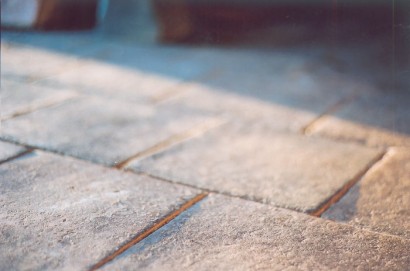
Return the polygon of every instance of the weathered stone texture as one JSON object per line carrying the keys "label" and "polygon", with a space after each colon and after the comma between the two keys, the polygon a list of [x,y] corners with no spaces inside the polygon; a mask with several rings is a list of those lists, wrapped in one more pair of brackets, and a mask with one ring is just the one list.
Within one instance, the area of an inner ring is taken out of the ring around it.
{"label": "weathered stone texture", "polygon": [[375,231],[396,235],[410,239],[410,149],[406,148],[392,148],[381,161],[365,175],[363,179],[359,182],[336,204],[322,215],[326,218]]}
{"label": "weathered stone texture", "polygon": [[186,132],[212,120],[207,114],[184,107],[167,104],[157,107],[136,103],[91,97],[71,101],[56,107],[44,109],[18,118],[3,121],[1,137],[24,143],[41,148],[51,150],[107,165],[113,165],[153,146],[169,138],[174,135]]}
{"label": "weathered stone texture", "polygon": [[188,210],[171,222],[133,247],[123,255],[105,266],[104,270],[373,270],[406,270],[410,264],[408,253],[410,246],[410,241],[391,236],[381,235],[338,224],[287,210],[279,209],[257,203],[215,195],[211,195]]}
{"label": "weathered stone texture", "polygon": [[0,244],[0,270],[85,270],[110,253],[118,246],[127,241],[160,218],[171,212],[199,192],[185,187],[169,184],[145,177],[101,167],[66,157],[62,157],[41,152],[36,152],[0,166]]}
{"label": "weathered stone texture", "polygon": [[0,141],[0,162],[1,162],[21,153],[26,150],[24,149],[26,148],[16,145],[5,142]]}
{"label": "weathered stone texture", "polygon": [[354,144],[341,143],[325,139],[309,138],[297,135],[285,133],[273,133],[266,130],[256,130],[249,131],[249,127],[228,124],[207,133],[201,137],[188,141],[145,159],[137,160],[130,164],[130,168],[134,170],[144,172],[170,180],[232,195],[269,203],[306,212],[313,211],[369,165],[381,153],[377,150]]}

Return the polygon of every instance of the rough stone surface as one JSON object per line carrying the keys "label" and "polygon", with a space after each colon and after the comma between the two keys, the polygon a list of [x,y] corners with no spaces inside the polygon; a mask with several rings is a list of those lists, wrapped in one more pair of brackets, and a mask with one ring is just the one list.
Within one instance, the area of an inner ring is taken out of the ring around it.
{"label": "rough stone surface", "polygon": [[366,95],[347,105],[332,115],[326,116],[319,121],[310,131],[312,134],[323,135],[345,140],[353,140],[363,142],[372,146],[410,146],[410,109],[409,105],[410,101],[410,93],[406,92],[393,92],[375,93]]}
{"label": "rough stone surface", "polygon": [[152,179],[97,166],[70,158],[38,152],[0,166],[0,202],[1,206],[0,217],[0,270],[85,270],[110,253],[118,246],[127,241],[160,218],[177,208],[187,200],[195,196],[198,191],[158,181]]}
{"label": "rough stone surface", "polygon": [[406,148],[392,148],[386,155],[383,160],[379,163],[336,204],[323,214],[323,217],[334,220],[338,222],[342,222],[379,232],[389,233],[410,239],[410,149]]}
{"label": "rough stone surface", "polygon": [[1,80],[1,107],[0,118],[3,119],[12,117],[23,113],[27,113],[46,106],[57,104],[66,100],[78,96],[74,91],[50,88],[44,87],[34,86],[30,84],[15,82],[7,80]]}
{"label": "rough stone surface", "polygon": [[345,144],[323,139],[310,138],[286,133],[271,133],[266,130],[250,129],[246,127],[228,124],[207,133],[201,137],[188,141],[145,159],[138,160],[130,164],[130,168],[174,181],[228,194],[247,198],[307,212],[315,209],[367,166],[379,154],[378,150],[360,146],[355,144]]}
{"label": "rough stone surface", "polygon": [[406,270],[410,264],[408,253],[410,249],[410,241],[391,236],[381,235],[297,213],[243,200],[211,195],[141,242],[107,265],[102,270],[375,270]]}
{"label": "rough stone surface", "polygon": [[20,153],[21,153],[26,150],[25,149],[24,147],[19,146],[5,142],[0,141],[0,162],[7,160],[7,159],[19,154]]}
{"label": "rough stone surface", "polygon": [[173,136],[196,128],[214,119],[201,112],[168,103],[157,107],[134,103],[94,97],[85,97],[68,102],[59,106],[45,109],[14,119],[3,121],[1,137],[41,148],[47,149],[104,164],[112,165],[124,160]]}

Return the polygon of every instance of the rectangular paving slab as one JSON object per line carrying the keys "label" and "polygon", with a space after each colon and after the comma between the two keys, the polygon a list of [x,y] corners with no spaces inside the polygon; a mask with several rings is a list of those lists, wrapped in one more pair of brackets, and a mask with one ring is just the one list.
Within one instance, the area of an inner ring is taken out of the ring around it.
{"label": "rectangular paving slab", "polygon": [[406,270],[410,264],[408,253],[410,249],[410,241],[391,236],[382,235],[360,230],[350,226],[338,224],[291,211],[279,209],[253,202],[216,195],[211,195],[150,236],[140,242],[103,268],[103,270],[375,270]]}
{"label": "rectangular paving slab", "polygon": [[[200,83],[224,93],[233,93],[252,98],[301,110],[309,111],[319,115],[341,100],[346,99],[363,87],[363,82],[340,72],[333,68],[325,61],[324,57],[304,51],[296,52],[289,51],[287,52],[276,52],[261,54],[243,52],[237,55],[237,59],[228,61],[226,57],[216,58],[214,55],[214,61],[218,64],[215,69],[214,76],[209,76],[199,80]],[[212,59],[212,54],[208,57]]]}
{"label": "rectangular paving slab", "polygon": [[280,206],[308,212],[315,210],[323,203],[368,166],[381,154],[378,150],[369,148],[354,144],[346,144],[324,139],[309,138],[293,134],[273,132],[266,130],[249,129],[245,126],[237,126],[228,124],[205,134],[201,137],[190,140],[147,158],[135,161],[128,166],[134,170],[144,172],[170,180],[228,194],[247,198]]}
{"label": "rectangular paving slab", "polygon": [[312,127],[309,133],[316,135],[327,136],[339,139],[357,141],[363,142],[371,146],[410,146],[410,93],[405,91],[401,92],[392,92],[378,93],[374,89],[374,93],[370,93],[345,106],[333,114],[325,116]]}
{"label": "rectangular paving slab", "polygon": [[5,142],[1,141],[0,142],[0,162],[2,162],[21,153],[23,153],[26,149],[23,147]]}
{"label": "rectangular paving slab", "polygon": [[359,182],[337,203],[321,216],[322,217],[379,232],[389,233],[410,239],[410,148],[392,148],[388,152],[380,163],[379,163],[366,174],[363,179]]}
{"label": "rectangular paving slab", "polygon": [[150,102],[154,97],[161,96],[170,89],[175,87],[180,84],[180,80],[170,77],[163,76],[153,73],[148,73],[137,69],[125,68],[120,66],[96,61],[88,60],[83,62],[81,66],[75,69],[67,71],[55,76],[37,82],[42,85],[49,85],[58,87],[73,88],[83,93],[104,96],[111,98],[143,102]]}
{"label": "rectangular paving slab", "polygon": [[11,43],[1,42],[1,74],[2,78],[17,79],[23,81],[33,81],[52,76],[67,70],[75,68],[79,65],[78,59],[71,56],[51,51],[47,49],[32,47]]}
{"label": "rectangular paving slab", "polygon": [[252,129],[251,127],[257,127],[274,131],[290,131],[299,133],[307,126],[317,118],[318,114],[314,112],[267,101],[260,100],[253,97],[248,97],[234,93],[222,92],[217,89],[198,83],[190,82],[182,85],[177,89],[180,91],[173,99],[173,101],[195,108],[200,108],[214,114],[222,115],[225,119],[240,125],[245,125]]}
{"label": "rectangular paving slab", "polygon": [[0,119],[4,119],[34,111],[40,108],[54,105],[75,97],[79,95],[77,93],[71,90],[67,90],[36,86],[35,85],[4,79],[6,80],[1,80],[1,102]]}
{"label": "rectangular paving slab", "polygon": [[200,111],[195,111],[189,108],[174,105],[170,103],[155,107],[142,104],[95,97],[83,97],[58,106],[37,111],[33,113],[3,122],[1,137],[34,146],[108,165],[113,165],[141,152],[173,136],[189,131],[214,120]]}
{"label": "rectangular paving slab", "polygon": [[22,158],[0,165],[0,202],[1,206],[0,217],[0,270],[85,270],[99,260],[115,250],[117,246],[129,240],[134,236],[196,195],[198,191],[184,187],[165,183],[149,178],[105,168],[71,158],[39,152],[35,152]]}

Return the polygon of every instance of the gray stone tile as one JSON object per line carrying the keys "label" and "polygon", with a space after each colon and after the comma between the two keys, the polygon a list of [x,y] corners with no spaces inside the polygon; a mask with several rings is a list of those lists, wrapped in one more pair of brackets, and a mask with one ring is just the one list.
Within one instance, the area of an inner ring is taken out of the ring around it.
{"label": "gray stone tile", "polygon": [[327,136],[339,139],[358,141],[365,143],[371,146],[410,146],[410,109],[409,105],[410,101],[410,94],[405,92],[394,92],[394,91],[382,93],[374,92],[364,96],[349,104],[333,114],[325,116],[313,126],[309,132],[315,135]]}
{"label": "gray stone tile", "polygon": [[54,52],[47,49],[31,47],[16,44],[1,42],[1,74],[2,78],[7,78],[15,80],[28,81],[34,81],[55,75],[67,70],[77,67],[81,64],[78,59],[72,57],[72,56]]}
{"label": "gray stone tile", "polygon": [[12,144],[5,142],[0,141],[0,162],[4,161],[25,151],[25,148],[17,145]]}
{"label": "gray stone tile", "polygon": [[163,95],[168,90],[177,86],[181,81],[174,78],[148,73],[136,69],[132,69],[97,61],[88,60],[83,62],[80,67],[40,81],[38,84],[59,87],[72,88],[82,93],[102,96],[130,101],[145,102],[143,103],[151,102],[155,97]]}
{"label": "gray stone tile", "polygon": [[219,56],[219,51],[207,57],[214,60],[216,65],[214,75],[198,80],[198,82],[222,93],[233,93],[275,104],[315,113],[317,115],[323,113],[330,107],[341,100],[351,96],[359,90],[368,87],[366,82],[338,71],[329,64],[320,53],[304,50],[294,51],[267,52],[259,53],[244,51],[240,51],[223,56]]}
{"label": "gray stone tile", "polygon": [[59,103],[71,98],[78,96],[78,94],[71,90],[67,90],[43,87],[35,86],[29,84],[10,81],[6,79],[1,81],[1,94],[0,92],[1,102],[0,119],[10,118],[16,115],[33,111],[37,109]]}
{"label": "gray stone tile", "polygon": [[127,241],[160,218],[177,208],[187,200],[195,196],[198,191],[175,185],[169,184],[148,178],[97,166],[70,158],[39,152],[0,166],[0,203],[2,207],[0,214],[0,243],[0,270],[85,270],[110,253],[118,246]]}
{"label": "gray stone tile", "polygon": [[257,127],[274,131],[285,131],[300,132],[318,117],[316,113],[309,111],[257,99],[252,97],[248,97],[233,93],[222,92],[202,84],[192,83],[186,83],[180,86],[181,93],[179,93],[172,99],[174,102],[183,104],[194,108],[198,108],[220,116],[238,125],[246,126],[250,129]]}
{"label": "gray stone tile", "polygon": [[141,104],[94,97],[84,97],[55,107],[37,111],[31,114],[4,121],[3,124],[1,137],[11,140],[42,148],[109,165],[113,165],[153,146],[175,135],[183,133],[214,120],[202,112],[171,104],[166,104],[156,107]]}
{"label": "gray stone tile", "polygon": [[262,129],[250,129],[246,127],[228,124],[207,133],[200,138],[196,138],[144,159],[134,161],[129,165],[131,169],[149,173],[166,179],[232,195],[243,197],[305,212],[313,211],[361,171],[379,155],[379,150],[360,146],[355,144],[344,144],[324,139],[310,138],[292,134],[273,132]]}
{"label": "gray stone tile", "polygon": [[379,232],[389,233],[410,239],[410,149],[402,148],[392,148],[386,155],[383,160],[370,170],[360,182],[355,185],[341,200],[324,213],[322,217],[364,228]]}
{"label": "gray stone tile", "polygon": [[408,253],[410,246],[410,241],[391,236],[381,235],[338,224],[287,210],[278,209],[257,203],[215,195],[211,195],[136,245],[112,262],[106,265],[102,270],[374,270],[406,270],[410,264]]}

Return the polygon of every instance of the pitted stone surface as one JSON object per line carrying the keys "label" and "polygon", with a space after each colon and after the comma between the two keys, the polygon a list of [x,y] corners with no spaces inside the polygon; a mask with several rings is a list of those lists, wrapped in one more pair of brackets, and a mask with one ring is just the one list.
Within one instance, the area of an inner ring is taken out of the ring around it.
{"label": "pitted stone surface", "polygon": [[66,100],[77,96],[76,92],[70,90],[66,90],[43,87],[33,85],[19,82],[14,82],[6,79],[1,81],[1,103],[0,118],[3,119],[12,117],[23,113],[27,113],[46,106],[57,104]]}
{"label": "pitted stone surface", "polygon": [[311,133],[317,135],[322,135],[345,140],[351,140],[363,142],[371,146],[410,146],[410,109],[409,105],[410,101],[410,94],[405,92],[388,92],[384,93],[375,93],[366,95],[347,105],[335,113],[324,117],[312,128]]}
{"label": "pitted stone surface", "polygon": [[79,63],[78,59],[59,53],[54,52],[43,48],[30,47],[17,44],[3,43],[2,41],[1,46],[1,74],[2,78],[7,78],[15,80],[28,81],[35,81],[58,74],[64,71],[78,67]]}
{"label": "pitted stone surface", "polygon": [[410,241],[391,236],[382,235],[360,230],[350,226],[342,225],[294,212],[252,202],[215,195],[211,195],[136,245],[106,266],[102,270],[374,270],[406,270],[410,264],[408,253],[410,249]]}
{"label": "pitted stone surface", "polygon": [[41,148],[47,149],[92,161],[109,165],[113,165],[130,157],[178,134],[186,132],[214,119],[199,111],[194,111],[190,108],[176,106],[170,103],[155,107],[142,104],[94,97],[85,97],[68,102],[58,106],[37,111],[17,118],[4,121],[2,125],[2,132],[1,137]]}
{"label": "pitted stone surface", "polygon": [[158,181],[153,179],[97,166],[70,158],[38,152],[0,166],[0,202],[1,206],[0,217],[0,270],[85,270],[110,253],[118,246],[127,241],[160,218],[166,215],[200,192],[191,189]]}
{"label": "pitted stone surface", "polygon": [[12,144],[5,142],[0,141],[0,162],[4,161],[25,151],[25,148],[17,145]]}
{"label": "pitted stone surface", "polygon": [[339,201],[322,215],[326,218],[375,231],[396,235],[410,239],[410,149],[406,148],[391,148],[382,161],[378,164]]}
{"label": "pitted stone surface", "polygon": [[324,139],[309,138],[292,134],[272,132],[254,129],[250,132],[248,127],[228,124],[209,132],[202,136],[188,141],[145,159],[134,161],[129,167],[134,170],[144,172],[170,180],[224,193],[269,203],[306,212],[313,211],[369,165],[381,153],[377,150],[353,144],[346,144]]}

